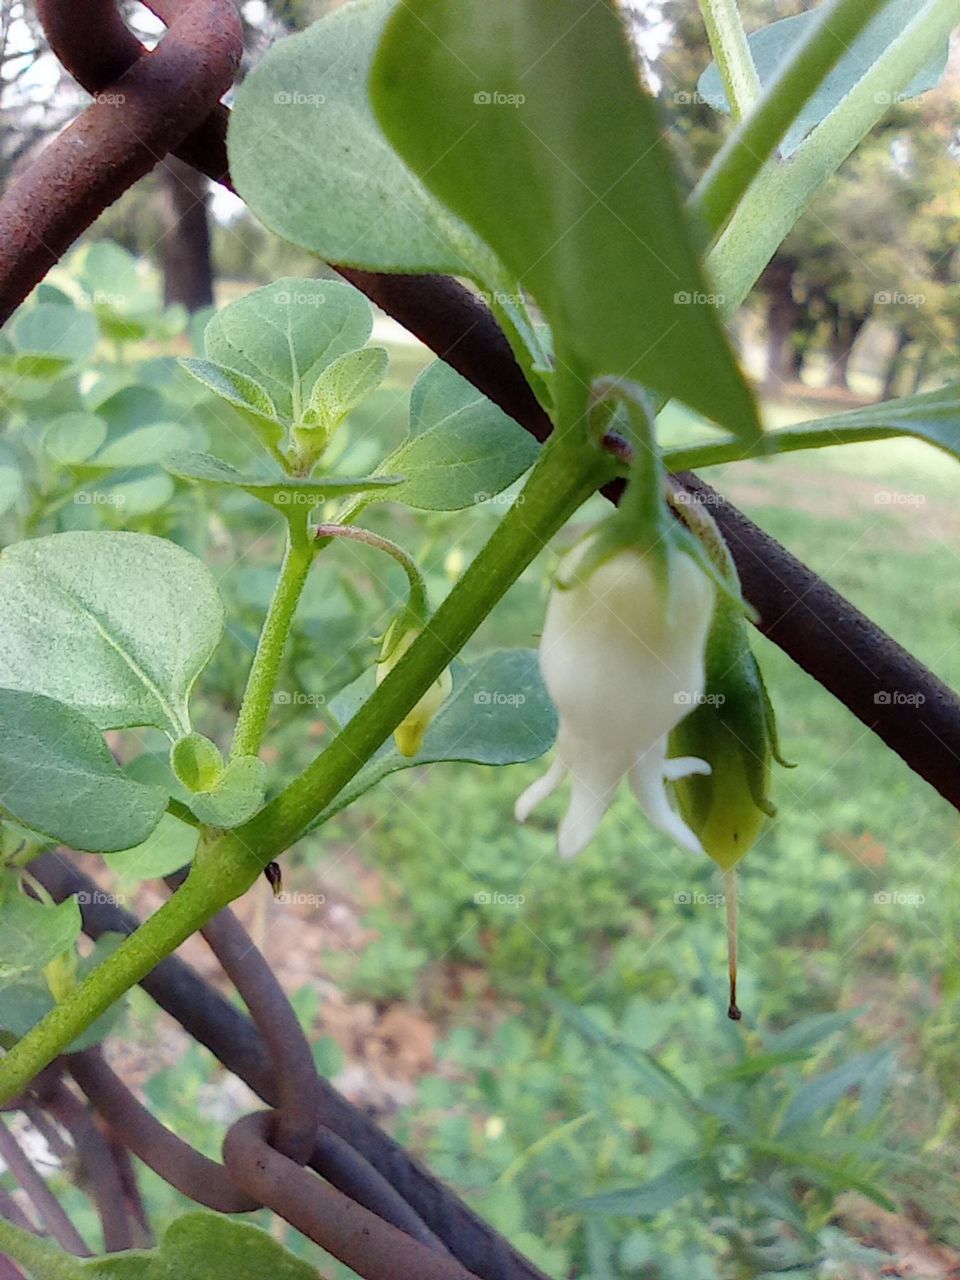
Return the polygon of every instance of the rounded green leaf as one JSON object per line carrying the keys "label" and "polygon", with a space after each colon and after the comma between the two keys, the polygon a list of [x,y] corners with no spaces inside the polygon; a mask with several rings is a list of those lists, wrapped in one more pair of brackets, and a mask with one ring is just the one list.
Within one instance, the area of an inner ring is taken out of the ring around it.
{"label": "rounded green leaf", "polygon": [[171,750],[170,761],[174,776],[191,792],[207,790],[215,786],[223,771],[224,763],[219,749],[213,741],[196,732],[176,741]]}
{"label": "rounded green leaf", "polygon": [[88,461],[88,465],[113,469],[143,467],[160,463],[169,453],[188,448],[191,442],[191,432],[185,425],[169,422],[161,422],[137,428],[108,442],[96,455]]}
{"label": "rounded green leaf", "polygon": [[190,795],[189,804],[197,818],[207,825],[223,828],[232,828],[248,820],[263,804],[266,791],[266,765],[256,756],[242,756],[229,762],[211,787]]}
{"label": "rounded green leaf", "polygon": [[[429,763],[455,761],[500,766],[534,760],[552,747],[557,731],[557,716],[540,674],[536,650],[504,649],[485,654],[469,666],[456,662],[452,665],[453,689],[432,720],[416,757],[402,756],[391,739],[378,750],[313,825],[320,825],[392,772]],[[333,698],[329,707],[339,724],[346,724],[375,689],[375,673],[369,670]]]}
{"label": "rounded green leaf", "polygon": [[18,311],[11,321],[7,331],[14,354],[13,367],[18,374],[30,377],[57,377],[79,366],[92,356],[98,337],[98,327],[94,317],[71,306],[46,302]]}
{"label": "rounded green leaf", "polygon": [[106,854],[105,861],[126,882],[143,879],[159,879],[178,870],[191,862],[195,854],[199,837],[198,829],[165,812],[157,825],[144,842],[130,848]]}
{"label": "rounded green leaf", "polygon": [[228,140],[231,174],[242,199],[272,231],[330,261],[384,271],[441,272],[496,278],[492,253],[470,228],[435,199],[388,143],[371,112],[366,93],[371,59],[395,0],[358,0],[317,21],[307,31],[277,43],[240,86],[231,116]]}
{"label": "rounded green leaf", "polygon": [[44,449],[54,461],[63,466],[75,466],[84,463],[102,446],[107,434],[107,425],[103,418],[91,413],[72,412],[58,416],[49,422],[43,436]]}
{"label": "rounded green leaf", "polygon": [[0,685],[47,695],[81,711],[102,729],[153,725],[178,738],[190,732],[187,696],[220,639],[224,618],[223,605],[210,571],[187,551],[164,539],[138,533],[86,531],[63,533],[12,545],[0,552]]}
{"label": "rounded green leaf", "polygon": [[377,496],[427,510],[458,510],[481,502],[503,491],[534,463],[540,449],[536,441],[502,410],[443,361],[435,361],[420,374],[412,390],[410,402],[410,431],[406,440],[377,469],[382,472],[402,475],[404,481],[394,490]]}
{"label": "rounded green leaf", "polygon": [[0,901],[0,988],[16,982],[25,976],[38,971],[74,945],[81,929],[81,917],[76,899],[71,897],[56,905],[49,905],[27,896],[19,890],[15,876],[5,873],[3,881],[3,895]]}
{"label": "rounded green leaf", "polygon": [[392,490],[400,485],[402,478],[395,476],[372,476],[363,478],[337,477],[304,478],[298,477],[261,477],[245,475],[227,463],[210,455],[194,452],[167,457],[165,464],[170,473],[183,479],[214,485],[224,485],[240,488],[258,499],[283,510],[301,506],[313,507],[329,500],[383,490]]}
{"label": "rounded green leaf", "polygon": [[0,687],[0,806],[21,823],[76,849],[99,852],[124,848],[144,842],[166,809],[167,797],[160,788],[132,781],[119,769],[96,726],[79,712],[46,696]]}
{"label": "rounded green leaf", "polygon": [[191,1280],[201,1277],[206,1280],[322,1280],[314,1266],[296,1257],[264,1231],[254,1225],[210,1213],[195,1212],[176,1219],[167,1229],[149,1272],[149,1280]]}

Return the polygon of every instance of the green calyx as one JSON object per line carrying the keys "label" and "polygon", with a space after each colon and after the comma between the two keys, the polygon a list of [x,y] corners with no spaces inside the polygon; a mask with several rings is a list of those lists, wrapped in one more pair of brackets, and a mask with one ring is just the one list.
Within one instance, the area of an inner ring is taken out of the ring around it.
{"label": "green calyx", "polygon": [[688,776],[673,783],[679,811],[700,840],[706,853],[724,870],[734,867],[756,842],[767,820],[777,812],[769,796],[772,761],[785,764],[779,753],[774,712],[747,635],[743,612],[726,594],[718,597],[706,651],[704,698],[670,734],[670,755],[697,757],[711,764],[711,774]]}

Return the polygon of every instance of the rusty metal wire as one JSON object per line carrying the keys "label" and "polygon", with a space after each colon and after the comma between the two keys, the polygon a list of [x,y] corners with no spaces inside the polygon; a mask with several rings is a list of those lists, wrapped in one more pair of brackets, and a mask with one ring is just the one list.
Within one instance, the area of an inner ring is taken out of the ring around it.
{"label": "rusty metal wire", "polygon": [[234,1123],[224,1142],[224,1161],[236,1184],[281,1215],[288,1222],[368,1280],[478,1280],[478,1276],[445,1253],[434,1252],[276,1151],[268,1142],[272,1125],[271,1113],[261,1111]]}
{"label": "rusty metal wire", "polygon": [[[151,1116],[94,1051],[69,1057],[70,1073],[122,1143],[197,1202],[232,1213],[266,1205],[369,1280],[541,1280],[542,1274],[316,1075],[309,1046],[276,979],[235,920],[226,912],[204,934],[251,1011],[252,1024],[172,956],[143,981],[144,989],[275,1108],[237,1121],[225,1138],[223,1167],[196,1152]],[[0,200],[0,320],[5,318],[101,210],[170,151],[229,187],[225,142],[227,114],[217,101],[232,81],[240,52],[240,27],[231,0],[153,0],[150,6],[169,26],[157,49],[148,54],[124,25],[112,0],[37,0],[50,43],[67,68],[99,98],[47,148]],[[960,808],[960,700],[890,638],[694,476],[677,478],[691,496],[708,502],[730,545],[761,629],[833,692],[926,779]],[[542,441],[552,429],[490,313],[470,292],[444,277],[382,276],[341,267],[340,272]],[[126,1205],[137,1198],[83,1104],[55,1078],[48,1091],[33,1098],[60,1119],[90,1162],[89,1179],[112,1248],[123,1248],[133,1235]],[[52,1233],[76,1253],[87,1249],[8,1130],[0,1123],[0,1151]],[[92,895],[83,913],[91,937],[111,927],[129,933],[136,919]],[[85,879],[65,862],[47,858],[34,868],[55,897],[75,891]],[[907,688],[925,698],[917,707],[876,700],[877,692]],[[124,1208],[109,1223],[104,1208],[108,1197]]]}
{"label": "rusty metal wire", "polygon": [[[441,1242],[465,1267],[488,1280],[543,1280],[542,1273],[363,1113],[349,1103],[327,1081],[320,1079],[322,1129],[310,1165],[333,1185],[417,1239]],[[269,1104],[276,1105],[280,1097],[275,1070],[261,1035],[251,1021],[177,957],[167,957],[140,983],[146,992],[191,1035]],[[130,933],[139,925],[136,917],[95,892],[97,886],[62,854],[48,854],[31,863],[31,872],[58,901],[79,894],[85,932],[94,940],[107,932]]]}
{"label": "rusty metal wire", "polygon": [[91,1256],[90,1250],[59,1202],[7,1126],[4,1120],[0,1119],[0,1156],[16,1181],[28,1196],[45,1228],[62,1249],[77,1256],[86,1257]]}
{"label": "rusty metal wire", "polygon": [[137,1243],[133,1226],[127,1210],[127,1201],[118,1165],[109,1143],[94,1121],[91,1111],[62,1083],[49,1096],[46,1105],[50,1112],[63,1126],[72,1137],[75,1156],[79,1159],[78,1181],[85,1186],[96,1206],[101,1223],[104,1248],[108,1253],[131,1249]]}
{"label": "rusty metal wire", "polygon": [[198,1152],[161,1123],[132,1093],[94,1049],[67,1057],[68,1067],[73,1078],[101,1115],[113,1133],[145,1164],[183,1194],[206,1207],[222,1213],[250,1212],[260,1207],[257,1201],[240,1193],[221,1165]]}

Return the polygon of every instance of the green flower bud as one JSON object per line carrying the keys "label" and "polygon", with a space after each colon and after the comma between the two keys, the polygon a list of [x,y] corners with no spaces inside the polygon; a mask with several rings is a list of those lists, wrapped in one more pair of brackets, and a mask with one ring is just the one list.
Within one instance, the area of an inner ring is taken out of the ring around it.
{"label": "green flower bud", "polygon": [[[401,754],[409,758],[417,754],[431,722],[452,691],[453,683],[450,670],[446,668],[394,730],[395,743]],[[376,684],[379,685],[394,668],[416,640],[423,627],[411,624],[409,611],[395,620],[385,634],[376,672]]]}
{"label": "green flower bud", "polygon": [[741,607],[723,595],[718,600],[707,644],[705,660],[705,693],[701,701],[673,731],[670,741],[671,756],[697,756],[711,765],[710,773],[682,777],[673,784],[680,813],[700,840],[705,851],[724,871],[734,867],[756,842],[767,819],[776,813],[768,795],[772,760],[779,758],[774,713],[756,660],[751,650]]}

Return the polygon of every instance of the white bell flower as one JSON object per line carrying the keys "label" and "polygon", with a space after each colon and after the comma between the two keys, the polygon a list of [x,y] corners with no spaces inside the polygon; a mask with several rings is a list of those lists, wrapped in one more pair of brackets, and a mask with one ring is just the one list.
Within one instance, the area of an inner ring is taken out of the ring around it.
{"label": "white bell flower", "polygon": [[568,858],[582,850],[594,835],[623,777],[627,777],[651,824],[688,850],[702,852],[700,842],[669,802],[665,782],[711,770],[705,761],[692,757],[667,759],[668,734],[698,703],[704,692],[704,653],[715,597],[714,582],[686,552],[671,544],[668,551],[669,591],[660,591],[650,561],[637,551],[625,547],[580,579],[576,573],[593,543],[589,538],[572,550],[558,572],[559,582],[550,596],[538,658],[545,684],[560,716],[555,758],[548,771],[519,797],[514,814],[520,823],[570,774],[573,783],[570,804],[558,832],[559,853]]}

